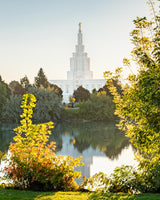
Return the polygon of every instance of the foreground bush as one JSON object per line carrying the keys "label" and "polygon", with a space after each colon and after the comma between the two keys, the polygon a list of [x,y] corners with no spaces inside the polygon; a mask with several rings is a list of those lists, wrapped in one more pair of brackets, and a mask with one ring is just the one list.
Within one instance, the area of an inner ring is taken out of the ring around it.
{"label": "foreground bush", "polygon": [[21,125],[15,129],[16,135],[13,139],[14,139],[15,143],[11,143],[9,149],[11,154],[10,157],[10,163],[5,169],[7,177],[12,178],[14,184],[19,188],[24,188],[38,190],[75,190],[77,187],[76,182],[73,180],[80,177],[80,172],[74,171],[74,167],[82,165],[80,162],[81,158],[74,159],[69,156],[56,156],[54,152],[55,148],[55,142],[47,143],[49,135],[51,132],[49,129],[53,128],[53,122],[50,122],[36,125],[32,124],[32,120],[33,109],[36,105],[36,99],[34,95],[30,94],[23,95],[23,99],[21,107],[23,108],[23,113],[20,117],[22,118]]}
{"label": "foreground bush", "polygon": [[[118,90],[115,86],[113,80],[115,79],[120,81],[120,74],[121,68],[116,69],[114,73],[107,71],[104,73],[106,80],[106,85],[113,96],[113,100],[116,106],[115,114],[121,119],[118,125],[121,130],[125,131],[125,135],[129,137],[131,142],[138,150],[136,157],[139,164],[138,166],[138,170],[132,173],[133,181],[128,185],[131,187],[132,182],[136,181],[135,189],[144,192],[160,192],[160,121],[160,81],[160,19],[159,10],[154,10],[154,4],[151,0],[147,2],[150,4],[153,14],[153,18],[150,22],[146,17],[141,18],[137,17],[133,22],[134,22],[135,27],[131,33],[131,39],[134,47],[131,53],[132,55],[132,61],[135,61],[139,69],[137,74],[130,74],[128,78],[129,83],[120,94]],[[119,181],[118,185],[127,185],[129,182],[129,178],[125,170],[121,168],[118,172],[118,178],[122,178],[123,182]],[[131,67],[129,59],[124,58],[123,62],[125,66]],[[134,177],[135,173],[140,178]],[[123,171],[127,176],[123,177]],[[115,184],[117,179],[113,177]],[[159,4],[159,0],[155,3]]]}
{"label": "foreground bush", "polygon": [[147,192],[159,193],[160,191],[160,180],[159,165],[156,166],[158,167],[153,168],[152,171],[138,170],[131,166],[127,166],[123,165],[121,167],[117,167],[115,168],[113,173],[109,176],[108,176],[101,172],[98,173],[88,179],[84,180],[82,187],[84,187],[92,191],[93,190],[108,192],[117,193],[121,192],[124,193],[149,193]]}

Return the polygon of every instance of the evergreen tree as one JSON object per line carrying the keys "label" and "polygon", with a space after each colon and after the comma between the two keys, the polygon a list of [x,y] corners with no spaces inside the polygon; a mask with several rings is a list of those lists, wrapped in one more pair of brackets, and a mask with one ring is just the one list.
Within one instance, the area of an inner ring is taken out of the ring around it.
{"label": "evergreen tree", "polygon": [[36,77],[35,76],[34,86],[38,88],[43,87],[43,88],[47,88],[48,86],[48,81],[46,75],[45,75],[43,70],[41,67],[40,69]]}

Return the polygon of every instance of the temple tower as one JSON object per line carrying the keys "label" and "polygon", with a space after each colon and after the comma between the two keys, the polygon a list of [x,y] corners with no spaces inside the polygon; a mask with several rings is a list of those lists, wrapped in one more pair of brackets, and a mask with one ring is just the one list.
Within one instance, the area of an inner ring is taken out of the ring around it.
{"label": "temple tower", "polygon": [[60,87],[63,91],[63,102],[68,103],[69,101],[69,97],[73,95],[74,91],[75,90],[80,86],[81,86],[87,89],[92,93],[92,90],[95,89],[97,90],[105,85],[105,79],[93,79],[93,73],[94,72],[90,71],[90,58],[88,58],[87,53],[84,52],[83,37],[81,29],[81,23],[79,23],[78,35],[77,39],[77,43],[75,51],[70,59],[70,71],[67,72],[67,80],[50,80],[50,83],[55,84]]}
{"label": "temple tower", "polygon": [[67,80],[88,80],[93,79],[93,73],[94,72],[90,71],[90,57],[89,59],[87,53],[84,52],[83,37],[81,29],[81,23],[79,23],[78,39],[76,47],[76,51],[72,56],[70,59],[70,71],[67,72]]}

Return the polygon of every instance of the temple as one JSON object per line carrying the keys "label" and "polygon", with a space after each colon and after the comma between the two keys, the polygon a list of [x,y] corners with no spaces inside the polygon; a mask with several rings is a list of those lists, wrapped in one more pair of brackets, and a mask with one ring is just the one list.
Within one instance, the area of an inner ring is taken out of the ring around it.
{"label": "temple", "polygon": [[84,52],[83,38],[81,27],[81,23],[79,23],[79,27],[77,40],[77,44],[75,50],[75,51],[70,59],[70,71],[67,72],[67,80],[51,80],[49,81],[53,84],[55,84],[60,87],[63,91],[63,102],[68,103],[69,101],[69,96],[72,95],[73,95],[74,90],[75,90],[80,86],[81,86],[89,90],[91,93],[93,89],[94,89],[98,90],[99,88],[104,86],[105,84],[105,80],[103,79],[93,79],[93,73],[94,72],[90,71],[90,59],[87,54],[88,53]]}
{"label": "temple", "polygon": [[67,75],[67,79],[70,80],[86,80],[93,79],[93,72],[90,71],[90,57],[89,59],[87,53],[84,52],[83,38],[81,30],[81,22],[79,25],[78,39],[76,47],[76,51],[70,59],[70,71],[68,71]]}

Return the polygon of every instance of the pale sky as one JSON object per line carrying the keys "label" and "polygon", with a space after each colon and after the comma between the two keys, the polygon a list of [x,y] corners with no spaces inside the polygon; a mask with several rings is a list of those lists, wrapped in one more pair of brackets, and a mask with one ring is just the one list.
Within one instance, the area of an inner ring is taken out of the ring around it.
{"label": "pale sky", "polygon": [[48,80],[59,79],[67,79],[67,71],[69,70],[70,62],[70,58],[75,50],[75,46],[77,42],[78,24],[80,21],[82,24],[83,42],[85,46],[85,52],[87,52],[91,60],[91,71],[93,71],[94,78],[103,78],[103,72],[107,70],[113,71],[116,67],[122,66],[122,61],[124,57],[129,58],[132,47],[129,34],[134,27],[132,21],[138,16],[143,17],[149,14],[149,8],[146,4],[146,0],[0,0],[0,74],[3,80],[8,83],[13,80],[17,80],[18,81],[26,75],[27,75],[31,83],[32,83],[40,68],[42,67],[48,79]]}

